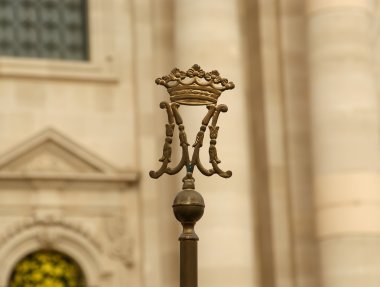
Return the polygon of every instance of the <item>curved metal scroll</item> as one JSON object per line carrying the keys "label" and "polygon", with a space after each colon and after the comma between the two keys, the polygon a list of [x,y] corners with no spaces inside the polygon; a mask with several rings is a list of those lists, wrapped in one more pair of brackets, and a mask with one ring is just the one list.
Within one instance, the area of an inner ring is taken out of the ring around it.
{"label": "curved metal scroll", "polygon": [[[163,163],[159,170],[155,171],[150,171],[149,175],[153,178],[158,178],[165,173],[172,175],[178,173],[185,165],[186,167],[187,176],[191,176],[194,170],[194,167],[198,167],[199,171],[206,176],[217,174],[224,178],[228,178],[232,176],[232,171],[224,171],[217,165],[221,162],[217,156],[216,141],[219,129],[217,125],[216,126],[220,112],[227,112],[228,108],[225,104],[217,105],[208,105],[207,107],[208,111],[202,122],[200,129],[196,137],[195,142],[192,146],[194,150],[191,160],[190,158],[188,149],[189,145],[183,122],[178,110],[180,106],[178,103],[161,102],[160,107],[162,109],[166,109],[168,117],[168,122],[166,125],[166,137],[163,149],[163,154],[159,161]],[[171,146],[175,125],[178,126],[180,145],[182,149],[182,156],[180,162],[173,168],[168,167],[168,165],[171,161],[172,148]],[[210,135],[209,161],[213,167],[210,169],[206,169],[201,162],[199,156],[200,148],[203,146],[204,134],[209,124]]]}

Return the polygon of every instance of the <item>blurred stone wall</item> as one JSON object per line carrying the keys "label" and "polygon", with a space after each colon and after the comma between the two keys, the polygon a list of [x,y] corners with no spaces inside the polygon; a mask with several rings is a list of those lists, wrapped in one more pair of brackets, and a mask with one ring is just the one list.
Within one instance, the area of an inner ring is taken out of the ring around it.
{"label": "blurred stone wall", "polygon": [[[176,287],[179,280],[179,227],[172,213],[171,204],[180,187],[182,175],[151,180],[148,171],[158,168],[164,139],[166,117],[158,104],[168,97],[163,87],[154,85],[155,78],[168,74],[175,66],[185,71],[196,63],[206,71],[216,70],[236,84],[235,90],[224,92],[218,103],[228,104],[229,112],[220,115],[218,145],[222,168],[233,170],[233,176],[227,180],[214,176],[208,179],[196,172],[196,188],[204,197],[206,205],[205,215],[196,227],[199,238],[199,286],[327,287],[378,286],[380,261],[378,212],[379,170],[379,98],[377,77],[379,69],[378,42],[379,2],[366,0],[227,0],[223,1],[147,0],[88,0],[90,60],[85,62],[0,57],[0,286],[5,287],[13,267],[22,257],[38,249],[52,248],[70,255],[82,266],[90,286]],[[194,139],[205,110],[201,107],[183,107],[183,116],[190,144]],[[178,142],[173,142],[173,162],[179,158]],[[207,157],[202,153],[203,162],[208,163]]]}

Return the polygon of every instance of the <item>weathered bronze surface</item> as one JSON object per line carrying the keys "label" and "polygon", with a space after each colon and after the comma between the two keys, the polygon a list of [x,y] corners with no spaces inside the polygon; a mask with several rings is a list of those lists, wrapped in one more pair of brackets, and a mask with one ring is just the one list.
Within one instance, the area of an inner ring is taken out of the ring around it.
{"label": "weathered bronze surface", "polygon": [[219,72],[215,70],[207,73],[202,70],[199,65],[195,64],[194,66],[185,72],[178,69],[179,68],[174,68],[169,75],[156,79],[156,83],[166,87],[170,95],[171,102],[175,102],[179,104],[190,105],[201,105],[216,104],[218,98],[223,91],[231,89],[235,87],[233,82],[230,82],[226,79],[220,77]]}
{"label": "weathered bronze surface", "polygon": [[[149,175],[153,178],[158,178],[164,173],[171,175],[178,173],[185,166],[188,173],[192,174],[196,166],[203,175],[210,176],[216,173],[222,177],[227,178],[232,175],[232,171],[224,171],[218,166],[221,161],[218,159],[216,146],[219,127],[217,123],[220,113],[229,111],[225,104],[217,105],[217,100],[223,90],[234,89],[234,84],[226,79],[221,78],[216,70],[206,74],[198,65],[195,65],[185,73],[177,69],[173,69],[169,75],[156,79],[156,83],[166,87],[170,95],[171,102],[161,102],[160,108],[166,110],[168,118],[168,122],[166,125],[166,137],[163,149],[163,156],[158,160],[162,162],[161,168],[156,171],[151,171]],[[191,160],[189,154],[189,145],[182,118],[179,112],[180,104],[189,105],[206,105],[207,112],[201,123],[201,126],[193,145],[194,150]],[[178,126],[180,143],[182,150],[182,157],[180,161],[174,168],[168,167],[171,160],[172,149],[171,145],[175,127]],[[210,136],[209,157],[212,168],[206,169],[201,162],[199,156],[200,149],[203,145],[204,135],[209,125]],[[180,97],[177,93],[180,92]]]}
{"label": "weathered bronze surface", "polygon": [[[234,84],[225,78],[221,78],[218,71],[204,72],[199,65],[194,65],[186,72],[175,68],[169,75],[156,79],[156,83],[166,87],[170,96],[170,102],[161,102],[160,108],[165,109],[168,117],[168,122],[165,127],[166,138],[164,144],[162,157],[158,160],[163,163],[157,171],[150,171],[150,176],[156,179],[165,173],[171,175],[177,174],[186,166],[186,175],[183,179],[183,187],[174,200],[173,209],[176,219],[183,225],[183,231],[179,238],[180,242],[180,287],[197,287],[197,244],[198,238],[194,229],[196,223],[202,216],[205,208],[204,201],[200,193],[195,190],[193,174],[195,166],[204,175],[209,176],[216,174],[225,178],[231,177],[232,171],[224,171],[218,166],[221,162],[218,157],[216,145],[219,128],[217,122],[221,112],[227,112],[228,108],[225,104],[217,105],[217,101],[222,92],[234,88]],[[204,105],[208,109],[201,123],[200,129],[193,145],[193,153],[190,159],[188,142],[184,124],[179,111],[181,105],[199,106]],[[180,162],[173,167],[168,167],[171,161],[173,137],[177,125],[182,155]],[[205,168],[200,160],[199,152],[203,144],[208,125],[210,135],[209,156],[210,169]]]}

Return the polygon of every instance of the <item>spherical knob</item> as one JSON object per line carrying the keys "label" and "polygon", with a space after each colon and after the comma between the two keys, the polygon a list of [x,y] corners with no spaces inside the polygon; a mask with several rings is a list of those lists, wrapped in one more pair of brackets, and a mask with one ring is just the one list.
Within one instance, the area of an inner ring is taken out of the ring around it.
{"label": "spherical knob", "polygon": [[173,205],[173,209],[176,219],[182,223],[194,223],[200,219],[203,215],[205,206],[203,198],[200,193],[194,190],[190,189],[185,189],[178,193],[174,200]]}

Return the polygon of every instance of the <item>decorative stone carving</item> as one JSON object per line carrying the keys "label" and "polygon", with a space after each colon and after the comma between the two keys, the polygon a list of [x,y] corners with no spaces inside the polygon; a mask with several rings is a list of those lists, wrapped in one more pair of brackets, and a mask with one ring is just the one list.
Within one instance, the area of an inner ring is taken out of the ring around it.
{"label": "decorative stone carving", "polygon": [[46,143],[44,146],[40,147],[41,151],[32,158],[28,160],[23,162],[20,166],[15,166],[16,170],[24,172],[55,172],[53,173],[60,172],[74,172],[77,170],[73,166],[69,164],[63,159],[63,155],[57,154],[59,151],[54,152],[48,149],[51,147],[55,147],[51,144]]}
{"label": "decorative stone carving", "polygon": [[54,248],[54,243],[57,239],[56,234],[50,231],[52,230],[48,229],[50,228],[42,227],[42,230],[38,233],[37,238],[37,240],[44,249]]}
{"label": "decorative stone carving", "polygon": [[126,218],[122,216],[115,217],[109,218],[105,221],[105,227],[107,238],[110,242],[108,252],[109,257],[116,260],[120,261],[125,267],[129,268],[133,267],[134,261],[134,254],[133,250],[134,246],[132,238],[127,231],[127,225]]}
{"label": "decorative stone carving", "polygon": [[129,268],[133,267],[134,263],[133,256],[133,246],[132,239],[129,237],[124,237],[115,241],[111,246],[109,253],[110,258],[112,258],[120,261],[125,267]]}
{"label": "decorative stone carving", "polygon": [[96,237],[95,237],[82,226],[81,224],[72,222],[59,217],[49,216],[45,216],[43,217],[34,217],[19,222],[9,227],[0,237],[0,247],[2,246],[18,234],[29,229],[36,227],[42,227],[42,231],[39,235],[37,239],[43,247],[52,247],[55,241],[59,239],[57,235],[50,230],[55,227],[60,227],[71,231],[80,235],[88,240],[98,251],[102,250],[101,244]]}

